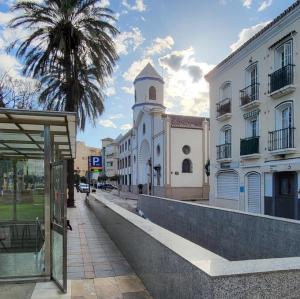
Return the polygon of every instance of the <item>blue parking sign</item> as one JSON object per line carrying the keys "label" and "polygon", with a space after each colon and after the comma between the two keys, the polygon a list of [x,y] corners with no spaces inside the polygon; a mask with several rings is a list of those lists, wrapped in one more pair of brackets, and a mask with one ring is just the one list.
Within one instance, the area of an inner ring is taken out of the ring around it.
{"label": "blue parking sign", "polygon": [[89,159],[90,157],[89,161],[90,159],[90,166],[93,167],[102,167],[102,156],[90,156]]}

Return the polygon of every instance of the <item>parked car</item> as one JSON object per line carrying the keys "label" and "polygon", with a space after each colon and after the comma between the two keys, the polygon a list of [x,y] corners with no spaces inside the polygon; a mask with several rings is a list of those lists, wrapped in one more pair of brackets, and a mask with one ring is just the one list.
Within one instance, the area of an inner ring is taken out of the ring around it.
{"label": "parked car", "polygon": [[79,190],[80,192],[85,193],[89,192],[89,185],[85,183],[80,183],[79,186]]}
{"label": "parked car", "polygon": [[111,184],[103,184],[98,187],[99,189],[110,190],[117,189],[117,187]]}

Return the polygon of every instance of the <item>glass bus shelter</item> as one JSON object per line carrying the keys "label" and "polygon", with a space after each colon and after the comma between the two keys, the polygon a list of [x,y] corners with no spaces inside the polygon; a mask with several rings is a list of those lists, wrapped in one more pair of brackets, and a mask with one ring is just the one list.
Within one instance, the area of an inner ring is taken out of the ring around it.
{"label": "glass bus shelter", "polygon": [[16,110],[0,108],[0,282],[28,280],[35,281],[53,279],[64,292],[67,288],[66,241],[66,197],[67,193],[66,180],[67,176],[66,167],[66,160],[75,158],[76,128],[76,117],[74,113]]}

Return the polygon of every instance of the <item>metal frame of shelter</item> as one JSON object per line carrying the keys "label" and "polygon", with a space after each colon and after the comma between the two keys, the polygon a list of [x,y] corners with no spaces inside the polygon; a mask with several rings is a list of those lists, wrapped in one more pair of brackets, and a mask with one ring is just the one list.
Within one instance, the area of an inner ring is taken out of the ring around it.
{"label": "metal frame of shelter", "polygon": [[[67,248],[66,233],[66,195],[67,191],[66,180],[67,175],[66,168],[66,160],[75,158],[76,154],[76,114],[67,112],[34,111],[0,108],[0,159],[13,160],[37,159],[44,160],[44,201],[45,257],[45,270],[42,277],[36,277],[31,279],[48,279],[52,278],[64,293],[67,289],[67,275],[66,252]],[[63,251],[63,256],[58,258],[53,256],[55,255],[53,247],[54,237],[56,233],[60,234],[59,240],[62,240]],[[58,172],[61,176],[61,181],[54,187],[54,178]],[[57,274],[57,267],[56,262],[63,262]],[[14,280],[18,280],[29,279],[29,277],[15,277]],[[58,207],[55,197],[57,193],[60,201]],[[56,214],[58,209],[60,209],[59,218]]]}

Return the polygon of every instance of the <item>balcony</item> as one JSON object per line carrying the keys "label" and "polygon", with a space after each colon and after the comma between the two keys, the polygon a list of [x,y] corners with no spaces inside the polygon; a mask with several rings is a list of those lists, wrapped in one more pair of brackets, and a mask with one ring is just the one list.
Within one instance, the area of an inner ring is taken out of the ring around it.
{"label": "balcony", "polygon": [[232,160],[231,159],[231,143],[224,143],[226,144],[218,145],[217,148],[217,160],[220,161],[224,162]]}
{"label": "balcony", "polygon": [[259,106],[259,83],[254,83],[241,90],[240,91],[240,104],[241,108],[245,110],[249,108],[253,108]]}
{"label": "balcony", "polygon": [[268,149],[272,154],[277,155],[281,155],[288,154],[292,153],[296,151],[294,143],[294,134],[295,128],[290,127],[288,128],[282,129],[269,132],[269,142]]}
{"label": "balcony", "polygon": [[269,75],[269,93],[273,98],[277,98],[290,93],[294,91],[296,87],[295,88],[294,81],[294,65],[290,64],[289,64],[276,71]]}
{"label": "balcony", "polygon": [[231,98],[225,98],[225,99],[216,104],[217,108],[217,120],[222,121],[227,119],[231,117]]}
{"label": "balcony", "polygon": [[241,139],[240,144],[240,156],[244,159],[250,159],[259,158],[259,137],[257,136],[253,137],[247,138],[244,139]]}

